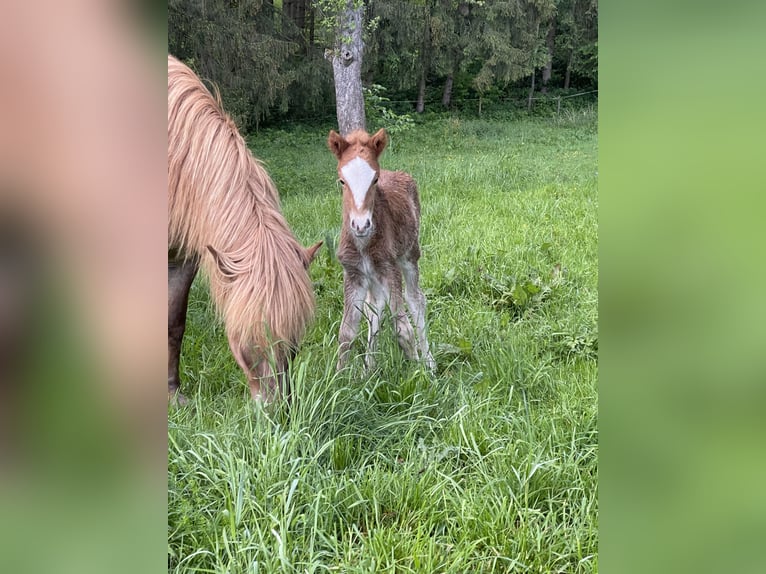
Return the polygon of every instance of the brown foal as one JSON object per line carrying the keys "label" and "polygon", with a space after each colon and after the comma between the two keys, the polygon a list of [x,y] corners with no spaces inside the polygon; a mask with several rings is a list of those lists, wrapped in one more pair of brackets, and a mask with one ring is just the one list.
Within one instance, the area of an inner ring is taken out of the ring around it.
{"label": "brown foal", "polygon": [[[337,256],[344,269],[344,311],[339,336],[339,369],[346,365],[352,342],[357,337],[362,314],[369,323],[365,366],[372,368],[381,318],[387,304],[394,320],[399,345],[409,359],[424,361],[430,370],[434,371],[435,365],[426,336],[426,299],[419,285],[419,240],[420,206],[417,185],[408,173],[381,170],[378,161],[389,140],[384,129],[371,136],[360,129],[344,137],[331,130],[327,145],[338,160],[338,173],[343,189],[343,220]],[[405,302],[412,321],[411,325],[405,309]]]}

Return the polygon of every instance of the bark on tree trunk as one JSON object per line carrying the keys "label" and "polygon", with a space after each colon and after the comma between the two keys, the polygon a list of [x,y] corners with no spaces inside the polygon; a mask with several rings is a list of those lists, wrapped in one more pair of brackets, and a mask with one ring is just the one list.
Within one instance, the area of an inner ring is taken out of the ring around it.
{"label": "bark on tree trunk", "polygon": [[361,68],[363,53],[362,25],[364,5],[360,3],[358,8],[354,8],[355,0],[347,0],[345,9],[340,15],[340,26],[336,38],[336,45],[332,60],[336,98],[336,110],[340,134],[345,135],[356,129],[366,129],[365,113],[361,77]]}
{"label": "bark on tree trunk", "polygon": [[555,45],[556,22],[554,18],[550,24],[546,38],[546,46],[548,50],[548,58],[547,63],[542,72],[542,82],[541,93],[547,93],[547,85],[551,77],[552,73],[553,56]]}
{"label": "bark on tree trunk", "polygon": [[535,87],[535,83],[536,69],[532,74],[531,86],[530,89],[528,99],[528,103],[527,107],[528,111],[531,111],[532,107],[533,98]]}
{"label": "bark on tree trunk", "polygon": [[451,103],[451,98],[453,83],[453,74],[449,73],[446,79],[443,93],[442,104],[444,108],[449,108]]}

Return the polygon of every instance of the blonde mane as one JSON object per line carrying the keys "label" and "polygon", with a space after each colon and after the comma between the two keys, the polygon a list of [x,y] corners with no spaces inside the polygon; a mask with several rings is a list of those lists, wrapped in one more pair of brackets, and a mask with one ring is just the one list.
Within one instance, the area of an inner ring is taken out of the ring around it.
{"label": "blonde mane", "polygon": [[[189,67],[168,55],[168,153],[169,245],[186,257],[198,257],[210,283],[211,295],[224,322],[229,337],[246,347],[263,349],[276,344],[282,352],[298,344],[314,311],[314,299],[302,246],[297,242],[280,210],[278,192],[262,165],[250,152],[234,123]],[[209,251],[210,246],[219,254],[219,262]]]}

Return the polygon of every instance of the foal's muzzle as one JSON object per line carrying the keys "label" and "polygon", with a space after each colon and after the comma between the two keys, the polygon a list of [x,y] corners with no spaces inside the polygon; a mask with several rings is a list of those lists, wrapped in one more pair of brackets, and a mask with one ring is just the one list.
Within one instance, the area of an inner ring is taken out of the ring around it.
{"label": "foal's muzzle", "polygon": [[350,219],[350,224],[352,232],[358,237],[365,237],[371,233],[372,229],[372,220],[368,212],[368,214],[360,216],[352,216]]}

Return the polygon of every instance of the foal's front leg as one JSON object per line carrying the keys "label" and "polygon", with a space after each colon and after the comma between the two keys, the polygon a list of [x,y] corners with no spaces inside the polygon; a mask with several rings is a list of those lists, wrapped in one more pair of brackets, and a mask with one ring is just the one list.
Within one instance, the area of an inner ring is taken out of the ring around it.
{"label": "foal's front leg", "polygon": [[370,281],[370,284],[365,303],[364,314],[368,322],[368,343],[365,355],[365,365],[368,370],[374,369],[375,363],[375,354],[377,350],[377,344],[380,326],[386,303],[389,297],[390,287],[387,278],[383,277],[377,280]]}
{"label": "foal's front leg", "polygon": [[365,305],[365,296],[367,292],[367,283],[360,275],[344,271],[344,311],[339,334],[339,357],[337,365],[338,371],[346,365],[351,346],[358,333],[363,309]]}
{"label": "foal's front leg", "polygon": [[413,329],[405,310],[402,292],[402,279],[400,271],[397,267],[392,273],[391,289],[389,299],[389,304],[395,324],[395,328],[399,345],[408,360],[417,360],[417,346]]}
{"label": "foal's front leg", "polygon": [[406,302],[413,320],[417,334],[420,357],[426,364],[431,371],[435,370],[436,364],[430,351],[426,333],[426,299],[419,285],[419,271],[417,261],[410,260],[403,263],[401,267],[404,278],[405,296]]}

